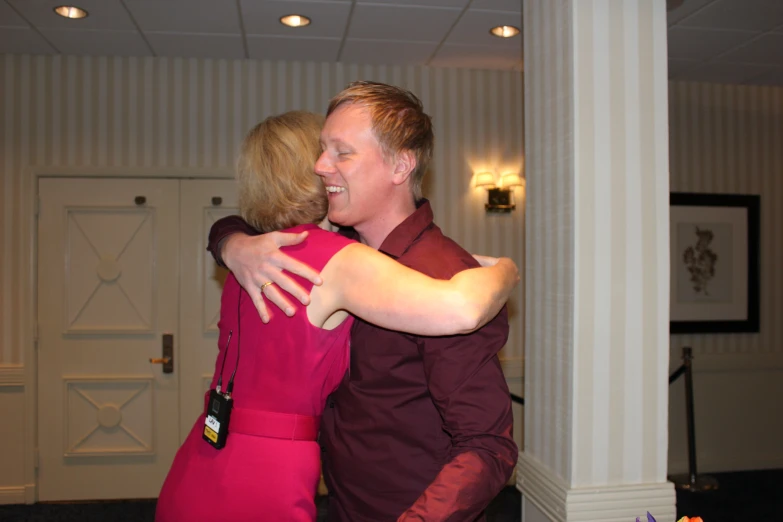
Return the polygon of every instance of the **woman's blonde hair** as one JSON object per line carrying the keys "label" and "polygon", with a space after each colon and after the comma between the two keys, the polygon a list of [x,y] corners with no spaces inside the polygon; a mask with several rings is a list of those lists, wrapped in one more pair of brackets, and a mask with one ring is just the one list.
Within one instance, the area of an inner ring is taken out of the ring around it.
{"label": "woman's blonde hair", "polygon": [[237,165],[240,214],[247,222],[257,229],[264,232],[279,230],[306,223],[320,223],[327,214],[328,202],[323,184],[314,171],[314,165],[320,153],[319,135],[324,120],[323,116],[303,111],[292,111],[265,119],[248,133],[243,142]]}

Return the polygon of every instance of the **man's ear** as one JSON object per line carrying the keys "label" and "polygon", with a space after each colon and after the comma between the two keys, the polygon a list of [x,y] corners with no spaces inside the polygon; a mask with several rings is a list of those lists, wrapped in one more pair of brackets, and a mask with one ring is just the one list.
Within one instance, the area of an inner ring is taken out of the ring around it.
{"label": "man's ear", "polygon": [[394,168],[393,176],[392,180],[395,185],[400,185],[406,183],[417,164],[415,156],[411,150],[404,150],[397,153]]}

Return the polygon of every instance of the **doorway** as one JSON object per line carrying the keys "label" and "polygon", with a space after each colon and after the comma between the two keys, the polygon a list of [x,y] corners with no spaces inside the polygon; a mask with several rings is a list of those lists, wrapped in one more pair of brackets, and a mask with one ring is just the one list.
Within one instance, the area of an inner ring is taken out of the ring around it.
{"label": "doorway", "polygon": [[203,394],[209,384],[214,365],[221,290],[227,272],[216,265],[206,250],[207,232],[216,219],[237,213],[236,186],[234,180],[125,179],[115,178],[39,178],[38,261],[38,496],[40,501],[100,499],[156,498],[175,453],[203,407]]}

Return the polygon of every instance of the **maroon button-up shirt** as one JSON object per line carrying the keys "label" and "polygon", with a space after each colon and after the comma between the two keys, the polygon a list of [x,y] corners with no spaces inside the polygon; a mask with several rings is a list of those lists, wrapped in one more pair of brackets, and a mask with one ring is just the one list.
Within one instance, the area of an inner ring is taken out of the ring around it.
{"label": "maroon button-up shirt", "polygon": [[[352,329],[351,367],[324,411],[321,433],[325,479],[330,492],[329,522],[444,521],[484,521],[483,510],[508,481],[519,454],[513,438],[510,395],[497,356],[509,336],[506,308],[490,323],[470,335],[442,337],[422,337],[385,330],[357,318]],[[457,272],[478,265],[472,256],[450,239],[433,222],[432,209],[426,199],[417,210],[387,236],[379,250],[405,265],[435,278],[449,279]],[[233,217],[215,223],[210,234],[210,250],[215,254],[218,242],[235,231],[249,232],[246,225]]]}

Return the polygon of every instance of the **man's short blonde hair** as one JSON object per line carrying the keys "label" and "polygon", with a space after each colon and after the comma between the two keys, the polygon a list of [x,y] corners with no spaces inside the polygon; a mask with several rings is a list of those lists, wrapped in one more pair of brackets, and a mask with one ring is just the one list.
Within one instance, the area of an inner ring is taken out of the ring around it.
{"label": "man's short blonde hair", "polygon": [[391,85],[366,81],[358,81],[350,84],[330,101],[327,113],[327,117],[340,106],[346,104],[356,104],[368,110],[371,119],[373,132],[380,144],[387,161],[395,159],[398,153],[406,150],[415,154],[416,166],[411,175],[411,188],[415,201],[422,199],[422,186],[423,178],[431,160],[434,143],[434,137],[431,119],[424,111],[421,101],[411,92]]}
{"label": "man's short blonde hair", "polygon": [[326,215],[328,208],[328,201],[323,184],[314,171],[314,165],[320,154],[319,136],[324,120],[323,116],[301,111],[290,111],[277,116],[272,116],[255,126],[244,139],[237,164],[240,214],[247,222],[260,231],[267,232],[309,223],[320,223]]}

